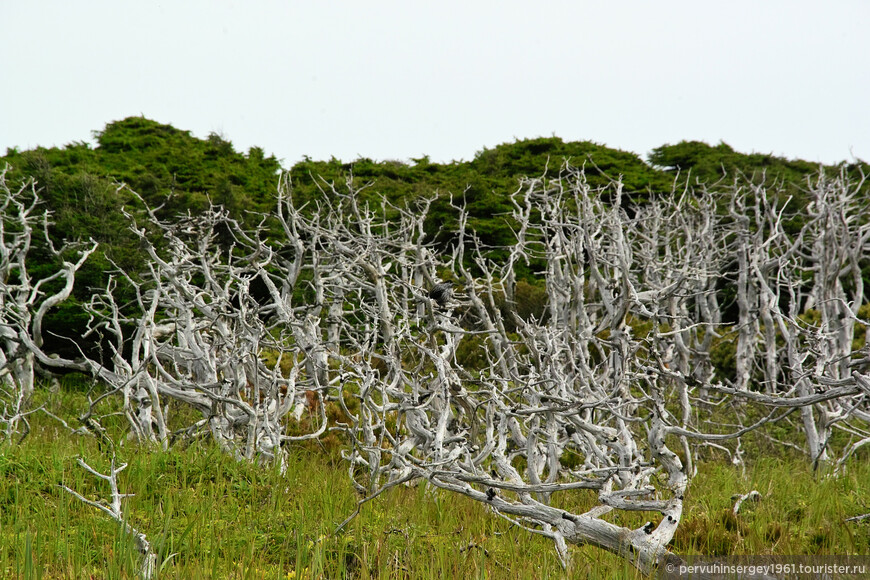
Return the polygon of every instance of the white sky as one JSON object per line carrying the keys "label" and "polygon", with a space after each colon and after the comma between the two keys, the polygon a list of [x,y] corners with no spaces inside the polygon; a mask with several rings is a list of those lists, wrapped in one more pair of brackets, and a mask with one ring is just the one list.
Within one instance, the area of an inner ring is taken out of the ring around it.
{"label": "white sky", "polygon": [[761,152],[828,163],[870,156],[870,0],[795,0],[457,1],[299,1],[0,0],[0,154],[13,145],[23,149],[88,140],[108,122],[139,114],[204,137],[214,130],[233,142],[239,151],[257,144],[289,165],[307,155],[316,159],[406,159],[427,154],[435,161],[472,158],[476,151],[518,138],[558,135],[566,140],[590,140],[644,155],[654,147],[687,139],[726,143],[743,152]]}

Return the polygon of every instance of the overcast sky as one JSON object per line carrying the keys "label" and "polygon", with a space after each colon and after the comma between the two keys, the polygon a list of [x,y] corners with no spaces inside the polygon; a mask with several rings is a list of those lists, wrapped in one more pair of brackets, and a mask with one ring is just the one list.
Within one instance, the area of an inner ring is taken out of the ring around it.
{"label": "overcast sky", "polygon": [[111,121],[138,114],[204,136],[217,131],[243,151],[258,145],[290,165],[306,155],[316,159],[407,159],[427,154],[435,161],[472,158],[477,151],[514,139],[556,135],[566,140],[590,140],[645,155],[654,147],[683,140],[724,141],[738,149],[827,162],[870,158],[870,0],[743,0],[517,1],[299,1],[0,0],[0,154],[13,145],[23,149],[91,140],[91,133]]}

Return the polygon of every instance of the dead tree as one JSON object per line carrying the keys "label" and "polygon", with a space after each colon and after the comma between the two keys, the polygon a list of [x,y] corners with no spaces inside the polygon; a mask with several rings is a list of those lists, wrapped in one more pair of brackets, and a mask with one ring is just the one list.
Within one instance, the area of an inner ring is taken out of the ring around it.
{"label": "dead tree", "polygon": [[[31,180],[14,189],[7,183],[7,166],[0,174],[0,424],[4,424],[2,439],[7,439],[18,433],[23,423],[26,435],[28,429],[27,416],[34,411],[30,405],[35,386],[35,354],[29,346],[42,347],[42,329],[46,313],[71,295],[76,273],[96,248],[95,242],[88,245],[69,243],[56,250],[49,236],[49,213],[39,208],[39,197],[35,182]],[[40,245],[51,258],[59,262],[55,273],[44,277],[35,277],[31,272],[29,259],[36,245]]]}
{"label": "dead tree", "polygon": [[[282,462],[287,441],[316,437],[326,431],[326,420],[322,404],[313,420],[310,434],[288,435],[285,418],[295,413],[298,418],[307,402],[306,389],[319,393],[316,376],[301,377],[300,369],[310,357],[301,341],[293,345],[284,326],[277,327],[273,314],[278,312],[303,327],[305,318],[289,302],[295,280],[288,278],[286,264],[279,264],[277,254],[258,237],[263,231],[245,232],[218,207],[196,216],[187,216],[171,223],[162,221],[149,209],[146,224],[138,225],[131,215],[131,225],[148,260],[146,272],[135,275],[118,271],[86,307],[91,316],[89,333],[98,333],[109,341],[110,363],[86,358],[77,361],[47,356],[34,340],[27,346],[42,364],[85,372],[97,377],[107,388],[107,393],[122,395],[131,438],[168,448],[174,441],[209,434],[225,450],[240,459]],[[251,294],[251,281],[259,276],[274,288],[276,279],[286,286],[273,303],[262,304]],[[170,400],[191,406],[202,414],[194,424],[172,423]],[[115,297],[122,283],[136,295],[133,305],[120,305]],[[228,248],[217,243],[220,233],[230,232],[235,241]],[[89,417],[104,395],[96,399],[82,417]],[[268,366],[262,357],[268,351],[278,360]]]}
{"label": "dead tree", "polygon": [[[665,549],[681,519],[683,495],[691,475],[691,441],[716,445],[812,405],[847,405],[854,414],[861,404],[862,375],[811,381],[814,394],[804,393],[798,367],[777,378],[791,386],[771,394],[759,392],[752,379],[761,358],[768,372],[789,355],[777,345],[791,326],[776,325],[781,301],[769,292],[799,292],[802,286],[785,272],[798,258],[805,236],[781,237],[782,214],[771,205],[748,211],[760,231],[716,213],[717,198],[710,191],[656,200],[629,216],[621,209],[619,184],[606,196],[590,188],[581,172],[571,171],[554,181],[528,180],[515,197],[516,244],[507,249],[509,259],[496,264],[486,257],[460,206],[456,242],[450,255],[436,255],[415,233],[420,216],[393,208],[400,216],[388,223],[381,212],[362,207],[354,192],[328,191],[341,217],[327,218],[319,238],[324,253],[346,257],[325,285],[338,288],[324,293],[347,300],[339,330],[341,348],[329,355],[343,389],[361,405],[344,427],[351,440],[351,473],[366,502],[393,486],[419,479],[488,504],[498,514],[554,539],[564,558],[567,543],[592,543],[624,556],[647,572],[674,557]],[[736,262],[744,279],[737,299],[745,301],[746,328],[740,325],[744,375],[724,384],[714,379],[710,357],[712,341],[725,336],[716,294],[726,264]],[[710,432],[692,424],[694,402],[700,397],[717,403],[734,396],[772,409],[758,421],[740,428]],[[541,266],[547,294],[547,313],[539,319],[521,318],[515,305],[516,266],[521,261]],[[421,282],[446,273],[461,286],[449,308],[436,308]],[[551,506],[553,494],[586,488],[599,504],[582,514]],[[601,519],[614,509],[649,512],[657,516],[638,529],[625,529]],[[796,361],[810,355],[805,345],[794,343]],[[668,446],[671,435],[682,446],[682,459]],[[469,347],[483,363],[463,364]]]}
{"label": "dead tree", "polygon": [[126,463],[116,467],[116,459],[113,453],[108,473],[102,474],[92,467],[80,457],[76,460],[79,466],[97,478],[104,481],[109,485],[111,500],[91,500],[65,485],[61,485],[62,489],[84,503],[101,511],[117,522],[121,526],[122,532],[132,540],[136,549],[140,553],[141,561],[137,571],[138,576],[144,580],[151,580],[157,568],[157,555],[152,549],[146,535],[130,525],[123,512],[123,501],[134,494],[119,492],[118,474],[127,467]]}
{"label": "dead tree", "polygon": [[[806,221],[800,232],[789,234],[783,224],[790,216],[786,206],[776,206],[776,192],[757,185],[731,191],[731,213],[736,234],[733,252],[738,258],[737,298],[739,306],[736,389],[746,391],[751,382],[760,383],[768,396],[745,395],[751,399],[781,408],[798,408],[809,455],[815,465],[829,459],[828,447],[832,429],[838,425],[860,440],[865,439],[867,415],[866,366],[862,366],[862,345],[853,345],[857,323],[863,323],[857,313],[864,300],[862,269],[866,267],[870,227],[864,218],[868,207],[858,194],[861,184],[852,183],[843,176],[831,180],[822,174],[809,185],[808,193],[812,200],[804,215]],[[850,425],[850,419],[864,425]]]}
{"label": "dead tree", "polygon": [[[458,228],[449,251],[436,251],[426,241],[427,198],[410,207],[397,207],[353,184],[320,183],[320,196],[304,208],[294,203],[291,184],[282,179],[275,214],[247,232],[219,208],[166,223],[150,211],[144,224],[132,223],[149,264],[145,274],[120,273],[90,302],[91,330],[110,338],[111,364],[50,358],[41,349],[33,325],[18,338],[40,363],[90,372],[123,398],[132,437],[168,447],[175,438],[207,434],[236,458],[282,461],[287,442],[320,436],[330,427],[346,436],[349,473],[364,502],[395,486],[417,480],[485,503],[498,515],[554,540],[563,562],[568,560],[567,544],[593,544],[622,556],[647,573],[677,557],[666,550],[681,520],[684,496],[692,475],[693,442],[718,445],[799,411],[814,461],[824,459],[831,425],[849,429],[855,438],[848,455],[865,443],[868,387],[866,360],[849,343],[863,295],[860,274],[870,233],[855,215],[857,199],[849,187],[824,185],[805,228],[795,236],[784,231],[783,212],[759,190],[732,191],[729,215],[718,212],[716,191],[675,192],[625,213],[619,182],[602,191],[589,186],[582,171],[568,168],[556,179],[526,179],[512,198],[515,241],[497,263],[469,227],[465,209],[457,204]],[[697,424],[696,402],[721,403],[733,398],[771,409],[754,423],[730,430]],[[517,291],[520,265],[537,269],[547,296],[544,313],[522,316]],[[736,333],[737,376],[720,382],[711,368],[712,344]],[[735,263],[739,324],[725,328],[716,292]],[[650,520],[635,529],[611,524],[604,517],[614,510],[647,512]],[[169,400],[194,406],[202,415],[193,425],[173,423]],[[303,401],[314,401],[309,432],[288,435],[289,418],[304,412]],[[583,510],[553,500],[569,490],[586,492]],[[118,305],[116,288],[124,283],[136,297],[132,305]],[[442,279],[455,282],[452,296],[431,293]],[[341,419],[327,426],[325,404],[337,405]],[[809,323],[807,306],[829,309]],[[251,291],[254,280],[266,290],[258,297]]]}
{"label": "dead tree", "polygon": [[[488,504],[498,514],[554,540],[561,556],[567,559],[567,544],[590,543],[622,555],[647,572],[673,557],[666,548],[679,522],[688,476],[680,458],[667,445],[668,436],[683,420],[672,415],[674,369],[665,373],[655,360],[653,339],[633,335],[632,317],[647,317],[690,279],[697,277],[697,266],[648,290],[637,287],[638,273],[630,244],[632,223],[616,203],[608,206],[577,171],[552,184],[529,180],[516,198],[517,245],[510,249],[508,261],[497,264],[486,258],[461,208],[455,246],[450,256],[436,255],[415,234],[421,218],[403,211],[393,231],[372,210],[351,215],[345,236],[358,230],[376,238],[354,243],[345,278],[359,288],[354,315],[368,317],[369,324],[343,324],[344,353],[337,354],[344,385],[357,385],[360,410],[345,427],[353,445],[348,457],[355,482],[367,501],[393,486],[418,479]],[[517,262],[543,263],[548,299],[548,314],[541,320],[520,318],[514,303]],[[412,273],[423,269],[422,279],[433,279],[446,269],[461,285],[454,304],[447,309],[435,308],[424,287],[415,287]],[[598,506],[581,513],[551,506],[554,494],[583,488],[598,498]],[[655,513],[655,520],[633,530],[614,525],[601,517],[614,509]],[[462,348],[477,348],[481,366],[464,365],[460,359]],[[388,368],[382,373],[373,363],[380,350]],[[341,203],[359,206],[351,191]],[[342,235],[329,240],[347,246]]]}

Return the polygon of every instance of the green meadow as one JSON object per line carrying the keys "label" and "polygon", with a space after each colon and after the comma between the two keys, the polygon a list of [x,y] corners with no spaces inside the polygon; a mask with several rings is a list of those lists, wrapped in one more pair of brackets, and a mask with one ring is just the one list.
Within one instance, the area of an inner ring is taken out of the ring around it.
{"label": "green meadow", "polygon": [[[146,534],[158,556],[158,578],[292,579],[297,578],[493,578],[639,578],[639,573],[621,558],[590,546],[572,547],[572,568],[566,572],[560,565],[551,541],[516,526],[478,503],[421,485],[394,489],[363,505],[359,515],[337,534],[336,527],[356,509],[357,499],[335,440],[293,448],[285,474],[276,467],[238,462],[207,441],[165,451],[123,442],[123,417],[114,414],[109,399],[102,422],[116,443],[116,461],[129,465],[118,477],[120,492],[135,494],[125,500],[124,514],[129,524]],[[805,458],[770,447],[761,459],[737,467],[723,457],[706,456],[690,486],[684,516],[670,548],[678,554],[870,554],[870,519],[847,522],[847,518],[870,512],[870,460],[854,457],[841,477],[813,471]],[[7,442],[0,453],[0,575],[4,578],[135,578],[140,556],[118,523],[60,488],[62,484],[95,501],[109,499],[109,486],[78,466],[78,457],[105,474],[112,452],[91,436],[75,434],[57,420],[39,412],[31,416],[31,431],[22,442]],[[37,402],[74,429],[86,394],[69,378],[59,392],[40,389]],[[564,507],[594,505],[595,498],[580,492],[568,492],[553,499]],[[755,490],[761,494],[760,502],[744,503],[736,517],[733,513],[734,496]],[[614,513],[612,522],[640,527],[642,515]]]}

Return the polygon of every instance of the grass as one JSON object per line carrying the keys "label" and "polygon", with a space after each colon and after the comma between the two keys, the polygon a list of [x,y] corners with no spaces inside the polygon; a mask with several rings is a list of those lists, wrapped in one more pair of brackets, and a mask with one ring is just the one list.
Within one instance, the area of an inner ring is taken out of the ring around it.
{"label": "grass", "polygon": [[[370,505],[337,537],[331,532],[355,507],[356,497],[344,469],[311,452],[293,454],[285,477],[275,470],[237,462],[212,447],[193,447],[181,452],[144,451],[132,448],[119,450],[119,459],[130,463],[120,478],[121,490],[137,493],[126,501],[125,512],[131,524],[147,534],[164,564],[160,578],[332,578],[513,577],[559,577],[562,573],[550,544],[487,514],[483,505],[427,491],[424,486],[401,489]],[[46,438],[43,444],[33,437],[21,446],[6,448],[0,459],[0,576],[30,578],[123,578],[135,575],[136,556],[114,521],[59,489],[61,482],[91,498],[105,497],[106,490],[74,463],[79,454],[97,469],[105,469],[108,460],[90,443]]]}
{"label": "grass", "polygon": [[[117,447],[118,461],[130,463],[119,479],[121,491],[137,494],[126,501],[125,512],[130,524],[147,534],[162,563],[159,578],[560,578],[565,576],[550,541],[517,528],[480,504],[422,486],[395,489],[363,507],[361,514],[338,535],[332,534],[337,524],[353,511],[357,498],[340,458],[315,446],[294,449],[285,476],[273,469],[237,462],[207,443],[165,452],[127,444]],[[744,470],[714,459],[701,463],[686,498],[685,513],[671,547],[679,554],[870,554],[870,521],[844,522],[847,517],[870,512],[870,461],[853,461],[845,477],[832,478],[814,474],[804,459],[785,457],[761,459]],[[34,416],[32,434],[20,445],[0,446],[0,578],[133,578],[139,556],[114,521],[60,489],[64,484],[92,499],[108,497],[106,486],[75,464],[79,455],[99,470],[106,470],[109,459],[92,438],[72,435],[48,418]],[[593,547],[573,547],[573,577],[637,578],[637,573],[621,559]],[[759,503],[746,503],[734,517],[732,495],[756,489],[763,495]],[[596,497],[570,492],[555,500],[564,507],[592,505]],[[68,395],[55,397],[53,411],[64,417],[81,402]],[[609,517],[612,522],[640,527],[648,515],[613,513]],[[120,418],[112,428],[121,431]]]}

